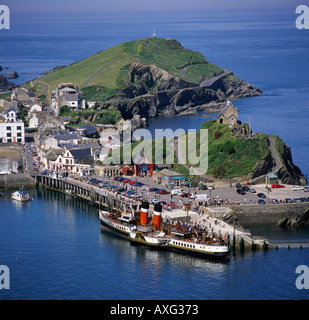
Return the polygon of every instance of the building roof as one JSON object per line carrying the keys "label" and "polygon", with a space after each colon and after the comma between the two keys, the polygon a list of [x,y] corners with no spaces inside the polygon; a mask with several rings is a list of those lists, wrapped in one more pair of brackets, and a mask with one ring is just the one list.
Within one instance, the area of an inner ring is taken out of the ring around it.
{"label": "building roof", "polygon": [[272,173],[273,174],[266,174],[266,178],[267,177],[270,179],[277,179],[278,177],[278,176]]}
{"label": "building roof", "polygon": [[237,110],[237,113],[239,111],[237,107],[235,106],[234,105],[232,102],[228,101],[226,106],[221,112],[219,115],[219,118],[222,114],[223,116],[227,111],[228,109],[232,107],[234,110]]}
{"label": "building roof", "polygon": [[176,177],[180,176],[184,176],[183,174],[173,171],[169,169],[164,169],[160,171],[159,174],[169,177],[173,177],[178,176]]}
{"label": "building roof", "polygon": [[77,162],[81,159],[92,159],[93,157],[91,153],[91,148],[80,148],[78,149],[69,149],[69,150],[74,158],[75,162]]}

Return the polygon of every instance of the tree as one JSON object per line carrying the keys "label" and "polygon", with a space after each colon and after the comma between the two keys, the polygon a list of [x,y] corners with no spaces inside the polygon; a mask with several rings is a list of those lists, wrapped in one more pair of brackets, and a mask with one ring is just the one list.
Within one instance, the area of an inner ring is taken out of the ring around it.
{"label": "tree", "polygon": [[69,106],[65,105],[61,107],[60,110],[59,115],[62,116],[60,115],[70,114],[71,112],[71,110]]}

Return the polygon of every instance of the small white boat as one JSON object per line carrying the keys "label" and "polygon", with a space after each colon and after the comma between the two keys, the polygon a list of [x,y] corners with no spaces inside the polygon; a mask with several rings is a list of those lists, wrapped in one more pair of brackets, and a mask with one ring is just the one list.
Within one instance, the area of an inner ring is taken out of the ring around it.
{"label": "small white boat", "polygon": [[27,202],[31,200],[31,199],[28,192],[24,190],[21,190],[17,191],[11,194],[13,195],[11,197],[13,201],[14,200],[21,202]]}

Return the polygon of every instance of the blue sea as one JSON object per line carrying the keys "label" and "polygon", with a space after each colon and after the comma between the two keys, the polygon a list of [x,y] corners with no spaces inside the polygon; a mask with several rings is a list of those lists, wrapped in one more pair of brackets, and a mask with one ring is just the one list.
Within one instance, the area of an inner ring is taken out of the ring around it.
{"label": "blue sea", "polygon": [[[101,232],[97,208],[89,207],[86,203],[55,192],[47,191],[29,190],[34,199],[31,203],[21,205],[11,201],[9,191],[0,200],[0,265],[8,265],[10,272],[10,290],[0,289],[0,300],[62,299],[139,300],[171,300],[272,299],[276,300],[297,299],[309,300],[309,291],[296,289],[296,266],[309,264],[309,249],[283,249],[237,255],[225,264],[173,253],[158,252],[132,246],[126,241]],[[155,25],[157,36],[178,39],[184,47],[202,52],[209,61],[230,69],[238,76],[263,90],[262,96],[234,101],[240,112],[240,120],[250,122],[254,131],[280,135],[291,148],[294,161],[307,177],[309,173],[308,150],[309,88],[309,43],[308,39],[309,31],[296,29],[294,12],[260,14],[255,12],[234,14],[203,12],[188,14],[153,14],[117,16],[83,16],[77,17],[45,16],[27,16],[19,17],[12,14],[10,30],[0,31],[0,65],[20,74],[17,84],[33,79],[38,74],[59,65],[67,65],[125,41],[151,36]],[[207,118],[195,117],[153,118],[149,122],[151,132],[156,128],[168,128],[198,129]],[[254,234],[267,236],[272,239],[309,239],[309,227],[298,230],[286,231],[276,228],[251,228]]]}

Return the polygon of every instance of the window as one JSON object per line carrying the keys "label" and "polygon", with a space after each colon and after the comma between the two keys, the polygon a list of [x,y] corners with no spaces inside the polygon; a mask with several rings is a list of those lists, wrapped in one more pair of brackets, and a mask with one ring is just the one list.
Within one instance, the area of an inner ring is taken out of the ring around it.
{"label": "window", "polygon": [[17,126],[17,130],[22,130],[21,127],[22,126]]}
{"label": "window", "polygon": [[11,131],[11,126],[8,126],[7,129],[7,131]]}
{"label": "window", "polygon": [[21,132],[18,132],[17,135],[17,137],[21,137],[22,136]]}
{"label": "window", "polygon": [[23,141],[21,140],[23,139],[19,138],[18,137],[17,142],[21,143]]}
{"label": "window", "polygon": [[12,139],[7,139],[8,144],[10,142],[12,142]]}
{"label": "window", "polygon": [[12,136],[10,132],[8,134],[7,132],[7,137],[11,137]]}

